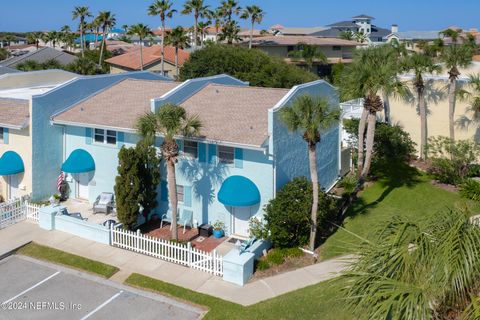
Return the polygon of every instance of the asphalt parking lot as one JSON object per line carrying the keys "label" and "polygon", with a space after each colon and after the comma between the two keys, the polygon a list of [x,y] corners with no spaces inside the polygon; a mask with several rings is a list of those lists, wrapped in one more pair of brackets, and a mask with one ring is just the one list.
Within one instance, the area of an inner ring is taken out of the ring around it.
{"label": "asphalt parking lot", "polygon": [[0,261],[0,319],[116,319],[200,319],[203,311],[200,309],[163,296],[139,290],[77,271],[43,262],[26,257],[13,255]]}

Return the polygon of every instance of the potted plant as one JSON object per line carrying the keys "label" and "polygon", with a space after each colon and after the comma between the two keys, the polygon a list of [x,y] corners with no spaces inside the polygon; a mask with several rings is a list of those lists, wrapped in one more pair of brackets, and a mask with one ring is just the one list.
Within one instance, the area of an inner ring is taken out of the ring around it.
{"label": "potted plant", "polygon": [[225,224],[224,223],[223,221],[217,220],[213,225],[213,234],[215,238],[219,238],[223,237]]}
{"label": "potted plant", "polygon": [[54,194],[49,198],[50,204],[54,205],[52,204],[59,204],[61,196],[59,195],[61,194]]}

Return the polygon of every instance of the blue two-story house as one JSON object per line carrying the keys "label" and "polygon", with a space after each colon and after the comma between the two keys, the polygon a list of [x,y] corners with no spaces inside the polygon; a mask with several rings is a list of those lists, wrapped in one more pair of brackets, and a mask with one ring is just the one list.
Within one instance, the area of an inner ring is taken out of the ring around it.
{"label": "blue two-story house", "polygon": [[[218,220],[225,222],[227,234],[248,237],[249,219],[254,216],[261,217],[265,205],[285,183],[298,176],[309,176],[307,148],[300,132],[291,134],[279,119],[279,111],[300,96],[305,94],[327,98],[334,107],[339,105],[337,93],[331,85],[323,81],[317,81],[297,86],[289,90],[251,87],[246,83],[226,75],[189,80],[183,83],[127,79],[117,83],[73,105],[52,117],[52,125],[63,129],[64,163],[79,163],[78,168],[70,169],[70,185],[72,196],[93,202],[101,192],[113,192],[118,163],[118,152],[122,146],[133,147],[139,138],[135,128],[135,123],[139,116],[162,107],[166,102],[183,106],[190,115],[197,115],[203,124],[199,137],[185,139],[181,136],[177,140],[182,154],[176,166],[178,198],[180,210],[191,210],[194,214],[194,224],[212,223]],[[339,156],[340,152],[339,125],[335,126],[323,133],[322,141],[318,146],[318,166],[319,180],[323,188],[329,189],[338,179],[340,166]],[[163,163],[158,198],[160,205],[155,212],[160,216],[169,209],[165,166]],[[162,137],[157,137],[157,148],[162,144]]]}

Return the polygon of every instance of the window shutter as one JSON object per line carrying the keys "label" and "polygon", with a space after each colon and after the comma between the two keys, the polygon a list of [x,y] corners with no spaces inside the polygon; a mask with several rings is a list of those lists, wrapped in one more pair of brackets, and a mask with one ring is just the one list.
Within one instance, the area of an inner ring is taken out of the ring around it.
{"label": "window shutter", "polygon": [[199,162],[206,162],[206,144],[202,143],[198,143],[198,156]]}
{"label": "window shutter", "polygon": [[9,129],[7,128],[2,129],[4,130],[3,134],[4,144],[8,144],[9,142]]}
{"label": "window shutter", "polygon": [[191,207],[192,205],[192,187],[190,186],[184,186],[184,205],[187,207]]}
{"label": "window shutter", "polygon": [[234,153],[234,158],[235,168],[243,168],[243,149],[239,148],[235,148]]}
{"label": "window shutter", "polygon": [[215,164],[217,160],[217,146],[213,144],[209,144],[208,147],[208,162],[211,164]]}
{"label": "window shutter", "polygon": [[92,144],[92,129],[90,128],[85,128],[85,142],[87,145]]}
{"label": "window shutter", "polygon": [[168,188],[167,181],[161,180],[160,186],[161,200],[164,201],[168,201]]}
{"label": "window shutter", "polygon": [[123,132],[122,132],[117,132],[117,147],[120,148],[124,145],[124,139],[125,141],[124,134]]}

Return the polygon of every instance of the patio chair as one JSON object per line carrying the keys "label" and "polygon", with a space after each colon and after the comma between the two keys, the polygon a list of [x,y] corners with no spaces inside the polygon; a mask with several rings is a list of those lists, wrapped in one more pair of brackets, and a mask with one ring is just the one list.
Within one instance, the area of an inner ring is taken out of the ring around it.
{"label": "patio chair", "polygon": [[240,252],[240,254],[244,252],[250,247],[254,244],[253,243],[258,239],[254,236],[253,237],[246,241],[242,242],[242,243],[239,250]]}
{"label": "patio chair", "polygon": [[185,209],[184,209],[181,217],[179,218],[178,223],[181,225],[183,225],[183,234],[185,234],[187,225],[191,227],[189,228],[193,228],[193,211]]}
{"label": "patio chair", "polygon": [[62,216],[63,215],[75,218],[81,220],[85,221],[89,219],[88,218],[84,218],[81,214],[80,212],[70,213],[68,212],[67,208],[62,208],[60,212]]}
{"label": "patio chair", "polygon": [[113,193],[103,192],[97,198],[93,205],[93,213],[95,214],[101,212],[108,214],[110,213],[113,208],[114,198],[114,197]]}
{"label": "patio chair", "polygon": [[[163,223],[166,222],[170,223],[170,231],[172,228],[171,224],[172,222],[172,212],[170,208],[169,208],[166,213],[161,216],[161,223],[160,228],[163,228]],[[177,207],[177,222],[178,222],[180,214],[180,208]]]}

